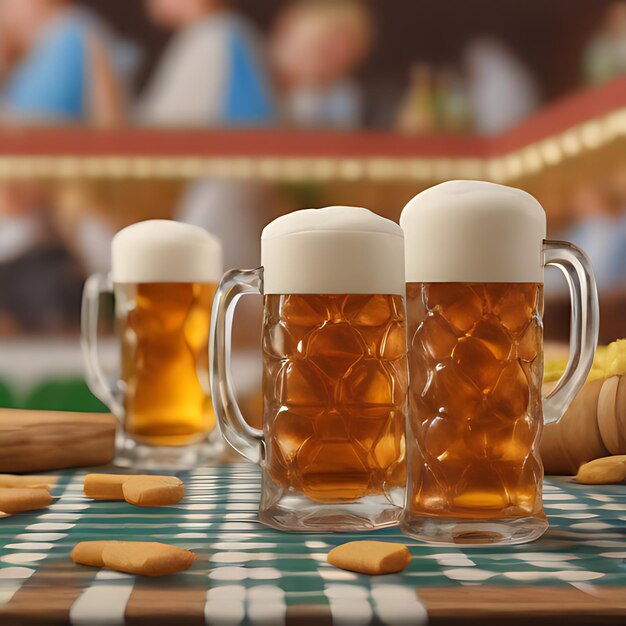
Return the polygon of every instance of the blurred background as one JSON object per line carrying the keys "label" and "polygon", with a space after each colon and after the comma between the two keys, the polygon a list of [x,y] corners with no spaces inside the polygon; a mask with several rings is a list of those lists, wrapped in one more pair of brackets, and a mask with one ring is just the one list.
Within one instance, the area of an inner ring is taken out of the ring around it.
{"label": "blurred background", "polygon": [[[226,268],[258,266],[260,230],[274,217],[299,208],[337,204],[361,205],[397,220],[404,204],[420,190],[449,178],[481,178],[520,187],[537,196],[548,212],[549,237],[571,240],[584,248],[592,259],[601,290],[602,343],[626,335],[626,4],[609,0],[527,0],[523,3],[492,0],[393,0],[132,0],[0,0],[0,407],[105,410],[84,385],[79,342],[80,298],[83,281],[91,273],[109,271],[111,237],[123,226],[147,218],[166,217],[201,225],[222,238]],[[569,306],[565,282],[549,273],[546,288],[546,337],[555,343],[568,340]],[[260,368],[254,331],[237,337],[240,392],[254,410]],[[115,340],[106,336],[102,348],[112,363],[115,359]]]}

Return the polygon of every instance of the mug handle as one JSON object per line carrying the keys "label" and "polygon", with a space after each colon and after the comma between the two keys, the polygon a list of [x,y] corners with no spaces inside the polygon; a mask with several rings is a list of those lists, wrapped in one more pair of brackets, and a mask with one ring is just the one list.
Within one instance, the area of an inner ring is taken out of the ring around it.
{"label": "mug handle", "polygon": [[265,456],[263,431],[252,427],[245,421],[237,403],[232,382],[231,357],[231,336],[233,312],[237,300],[244,294],[262,294],[263,267],[251,270],[230,270],[223,277],[217,290],[212,308],[210,354],[210,379],[213,404],[220,429],[225,440],[239,453],[251,462],[260,463]]}
{"label": "mug handle", "polygon": [[559,420],[583,385],[592,366],[599,332],[599,308],[597,288],[590,260],[582,250],[568,242],[545,240],[543,246],[544,265],[558,267],[565,276],[569,289],[571,305],[570,346],[569,357],[566,370],[554,388],[543,400],[544,423],[549,424]]}
{"label": "mug handle", "polygon": [[90,390],[106,405],[119,420],[123,415],[123,408],[120,390],[106,376],[101,366],[98,347],[98,329],[100,302],[101,293],[113,293],[113,285],[109,276],[102,274],[94,274],[86,280],[83,291],[81,314],[81,345],[86,373],[86,380]]}

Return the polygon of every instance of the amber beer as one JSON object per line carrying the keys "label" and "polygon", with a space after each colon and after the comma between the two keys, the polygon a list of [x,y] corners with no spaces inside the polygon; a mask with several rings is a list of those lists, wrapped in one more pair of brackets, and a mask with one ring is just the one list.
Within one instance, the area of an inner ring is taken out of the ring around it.
{"label": "amber beer", "polygon": [[124,428],[127,434],[138,442],[162,446],[178,446],[202,441],[216,425],[208,385],[208,341],[211,309],[216,283],[156,283],[115,284],[118,331],[122,341],[122,378],[124,382]]}
{"label": "amber beer", "polygon": [[[214,458],[220,453],[220,439],[211,433],[215,427],[216,419],[212,409],[208,368],[208,342],[213,297],[222,273],[222,254],[220,241],[200,227],[168,220],[146,220],[121,229],[113,238],[111,250],[111,271],[109,275],[94,274],[85,282],[81,320],[81,342],[89,387],[119,419],[122,427],[116,441],[116,464],[132,467],[185,469]],[[117,379],[112,380],[100,363],[99,338],[99,322],[102,294],[114,294],[116,334],[122,347]]]}
{"label": "amber beer", "polygon": [[408,283],[407,289],[410,352],[409,435],[416,444],[416,452],[411,459],[408,510],[417,515],[434,514],[457,518],[500,518],[542,515],[541,486],[543,472],[536,445],[542,426],[541,399],[542,353],[542,284]]}
{"label": "amber beer", "polygon": [[[400,522],[404,532],[417,539],[440,543],[483,543],[518,544],[536,540],[549,527],[542,505],[543,466],[538,452],[542,424],[557,422],[583,384],[591,365],[598,328],[597,293],[590,264],[583,252],[571,244],[546,240],[546,212],[536,199],[522,190],[482,181],[448,181],[424,191],[413,198],[402,211],[400,223],[406,238],[405,257],[410,380],[409,403],[407,503]],[[542,398],[543,348],[542,322],[544,266],[556,265],[566,276],[570,291],[572,317],[570,365],[552,393]]]}
{"label": "amber beer", "polygon": [[[403,236],[400,226],[363,208],[337,206],[296,211],[272,221],[263,231],[261,242],[261,267],[253,270],[233,270],[225,274],[216,293],[213,327],[211,383],[221,433],[232,446],[251,461],[261,463],[263,477],[258,519],[267,525],[284,530],[343,531],[370,530],[398,524],[405,476],[405,424],[407,393],[404,258]],[[229,320],[238,297],[245,294],[263,295],[263,431],[246,425],[234,395],[229,369]]]}
{"label": "amber beer", "polygon": [[264,361],[264,421],[267,451],[267,468],[274,482],[320,503],[347,502],[371,495],[380,495],[393,488],[403,486],[405,481],[405,410],[407,379],[404,301],[400,295],[291,295],[266,295],[263,343]]}

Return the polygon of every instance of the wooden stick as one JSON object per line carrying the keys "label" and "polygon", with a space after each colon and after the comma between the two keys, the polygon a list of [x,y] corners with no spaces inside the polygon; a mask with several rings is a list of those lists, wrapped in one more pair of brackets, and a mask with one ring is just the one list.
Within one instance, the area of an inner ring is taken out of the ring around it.
{"label": "wooden stick", "polygon": [[0,472],[9,473],[19,473],[85,466],[95,466],[109,463],[114,457],[116,420],[114,416],[107,414],[31,411],[0,409]]}

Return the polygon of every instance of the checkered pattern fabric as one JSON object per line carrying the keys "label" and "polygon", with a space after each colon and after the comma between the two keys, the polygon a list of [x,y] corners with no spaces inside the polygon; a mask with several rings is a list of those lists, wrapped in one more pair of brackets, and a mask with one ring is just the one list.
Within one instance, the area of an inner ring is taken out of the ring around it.
{"label": "checkered pattern fabric", "polygon": [[[541,605],[542,616],[572,611],[579,616],[606,614],[626,616],[626,488],[622,486],[583,486],[559,479],[545,481],[545,508],[550,520],[550,531],[536,543],[511,547],[434,547],[410,540],[395,529],[357,535],[329,533],[300,534],[275,531],[259,524],[256,512],[260,489],[260,471],[249,464],[202,468],[180,475],[186,483],[186,497],[176,506],[140,509],[123,502],[101,502],[84,498],[82,490],[84,472],[63,472],[55,491],[55,503],[45,510],[0,519],[0,624],[167,624],[192,623],[216,625],[386,624],[390,626],[433,622],[445,617],[462,622],[470,607],[482,606],[487,615],[496,608],[520,612]],[[199,557],[189,571],[160,579],[150,579],[74,565],[68,555],[76,542],[97,539],[155,540],[194,550]],[[333,546],[355,539],[372,538],[406,543],[415,558],[402,574],[369,577],[336,569],[326,563],[326,554]]]}

